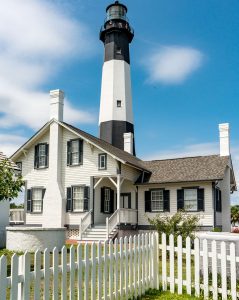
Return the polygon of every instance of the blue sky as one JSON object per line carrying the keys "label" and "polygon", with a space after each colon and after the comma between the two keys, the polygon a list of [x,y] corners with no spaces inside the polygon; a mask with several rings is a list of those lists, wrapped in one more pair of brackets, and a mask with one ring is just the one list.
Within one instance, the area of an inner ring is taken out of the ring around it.
{"label": "blue sky", "polygon": [[[122,2],[128,6],[128,16],[135,31],[135,37],[131,46],[131,67],[137,155],[145,159],[219,153],[218,134],[218,123],[229,122],[231,127],[231,139],[232,153],[236,172],[239,176],[239,123],[238,114],[239,108],[238,61],[239,45],[239,21],[238,17],[239,5],[238,0],[209,0],[205,1],[197,0],[160,0],[126,0]],[[100,27],[105,17],[105,8],[111,1],[81,0],[25,0],[24,2],[3,0],[0,16],[0,148],[9,155],[13,152],[43,124],[48,120],[48,90],[62,88],[66,94],[66,120],[93,134],[98,135],[98,116],[103,55],[103,46],[98,37]],[[235,195],[233,201],[238,201]]]}

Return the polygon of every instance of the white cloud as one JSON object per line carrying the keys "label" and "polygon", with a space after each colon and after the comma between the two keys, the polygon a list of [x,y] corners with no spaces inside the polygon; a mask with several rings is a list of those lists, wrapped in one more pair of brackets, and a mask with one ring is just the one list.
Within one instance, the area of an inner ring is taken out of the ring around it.
{"label": "white cloud", "polygon": [[[198,143],[200,144],[196,144],[184,145],[186,146],[179,145],[167,151],[166,150],[162,151],[158,151],[157,153],[153,153],[145,155],[143,159],[146,160],[150,160],[165,159],[172,158],[189,157],[205,155],[219,154],[219,144],[217,143]],[[235,146],[231,147],[231,151],[233,166],[236,179],[238,188],[239,188],[239,147],[238,145],[233,145]],[[239,191],[235,192],[231,196],[231,203],[234,204],[239,204]]]}
{"label": "white cloud", "polygon": [[14,153],[21,145],[27,141],[27,138],[23,136],[15,134],[11,134],[1,133],[0,136],[0,151],[4,153],[8,157]]}
{"label": "white cloud", "polygon": [[187,47],[173,46],[165,46],[161,47],[149,55],[149,59],[145,65],[149,74],[148,81],[151,83],[160,82],[164,84],[179,84],[183,82],[195,71],[202,65],[203,59],[203,54],[199,50]]}
{"label": "white cloud", "polygon": [[[30,128],[36,129],[48,120],[49,110],[49,95],[42,90],[42,85],[47,83],[48,80],[53,78],[57,72],[63,65],[67,61],[78,58],[84,58],[91,53],[92,45],[91,36],[86,26],[78,21],[71,18],[61,11],[59,5],[54,4],[44,0],[26,0],[22,1],[16,0],[3,0],[1,3],[0,18],[0,126],[5,128],[20,125],[24,125]],[[68,100],[66,103],[66,120],[73,122],[94,122],[94,116],[89,113],[75,109]]]}

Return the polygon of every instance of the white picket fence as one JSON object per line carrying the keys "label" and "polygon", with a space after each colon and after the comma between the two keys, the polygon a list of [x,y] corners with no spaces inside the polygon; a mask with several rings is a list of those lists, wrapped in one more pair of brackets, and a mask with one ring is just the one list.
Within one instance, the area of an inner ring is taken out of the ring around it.
{"label": "white picket fence", "polygon": [[[51,299],[82,299],[86,300],[91,299],[123,299],[136,298],[143,295],[149,288],[159,288],[159,274],[158,270],[159,262],[158,234],[153,233],[121,239],[104,243],[80,244],[76,247],[72,246],[68,255],[66,247],[63,247],[60,253],[55,247],[51,254],[47,248],[42,254],[39,250],[35,254],[27,253],[21,256],[14,254],[11,259],[11,271],[7,270],[7,259],[4,255],[0,259],[0,300],[8,299],[15,300],[42,299],[46,300]],[[33,264],[33,270],[30,269]]]}
{"label": "white picket fence", "polygon": [[160,268],[160,282],[164,291],[168,289],[173,293],[182,294],[184,286],[187,294],[192,295],[199,296],[200,294],[204,295],[204,299],[208,299],[209,296],[216,300],[220,296],[222,300],[230,299],[235,300],[239,299],[239,293],[237,290],[237,284],[236,269],[239,262],[239,257],[236,257],[235,244],[230,242],[229,249],[229,253],[227,254],[226,242],[220,242],[220,251],[218,251],[218,246],[216,241],[212,241],[209,248],[208,240],[205,239],[201,241],[197,238],[192,242],[188,236],[186,239],[186,248],[183,248],[182,237],[178,235],[176,246],[174,240],[174,236],[170,235],[168,244],[167,245],[166,235],[163,233],[161,243],[159,246],[161,259],[160,260],[161,265]]}

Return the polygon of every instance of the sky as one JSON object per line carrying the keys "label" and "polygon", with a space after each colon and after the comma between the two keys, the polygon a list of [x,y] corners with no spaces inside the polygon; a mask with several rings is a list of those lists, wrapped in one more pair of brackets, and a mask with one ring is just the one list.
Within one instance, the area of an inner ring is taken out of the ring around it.
{"label": "sky", "polygon": [[[126,0],[122,2],[128,7],[128,18],[136,34],[130,47],[134,121],[137,156],[143,159],[157,159],[175,157],[203,155],[219,153],[219,142],[218,123],[230,122],[231,134],[231,151],[235,172],[239,183],[239,88],[238,81],[239,59],[239,21],[238,16],[239,0],[179,0]],[[97,136],[98,132],[98,118],[100,99],[101,76],[103,60],[103,45],[99,38],[99,31],[104,22],[106,6],[112,2],[103,0],[2,0],[0,12],[0,150],[9,156],[49,119],[49,91],[55,89],[63,89],[66,95],[65,110],[65,120]],[[238,193],[233,194],[232,203],[239,203]]]}

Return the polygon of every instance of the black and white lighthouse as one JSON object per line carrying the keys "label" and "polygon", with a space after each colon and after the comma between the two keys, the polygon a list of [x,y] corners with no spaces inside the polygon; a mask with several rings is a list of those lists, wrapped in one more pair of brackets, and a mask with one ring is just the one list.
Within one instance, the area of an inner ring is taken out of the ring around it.
{"label": "black and white lighthouse", "polygon": [[134,33],[127,18],[127,7],[117,1],[106,8],[107,15],[104,24],[101,29],[100,34],[100,39],[104,44],[104,61],[102,75],[101,95],[100,106],[99,124],[100,128],[100,138],[125,151],[125,138],[128,139],[130,146],[128,151],[135,155],[134,132],[131,85],[129,45],[133,39]]}

